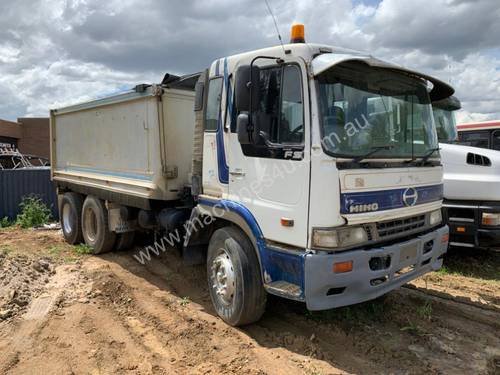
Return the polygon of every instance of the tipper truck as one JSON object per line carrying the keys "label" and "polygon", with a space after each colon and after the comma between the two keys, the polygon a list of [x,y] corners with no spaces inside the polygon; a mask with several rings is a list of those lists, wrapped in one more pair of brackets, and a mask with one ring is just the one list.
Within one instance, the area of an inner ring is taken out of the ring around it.
{"label": "tipper truck", "polygon": [[485,249],[500,248],[500,170],[500,153],[495,146],[497,132],[494,122],[462,125],[456,126],[454,112],[461,107],[460,102],[455,97],[450,97],[433,104],[434,111],[440,144],[440,150],[444,172],[444,192],[443,217],[450,229],[450,245],[455,247]]}
{"label": "tipper truck", "polygon": [[218,316],[233,326],[257,321],[264,312],[268,293],[306,303],[309,310],[321,310],[368,301],[428,272],[439,269],[448,245],[448,228],[442,221],[442,172],[431,102],[451,96],[454,88],[437,79],[352,50],[304,42],[303,26],[293,26],[291,43],[217,59],[204,72],[182,77],[167,74],[160,85],[139,85],[130,92],[51,111],[52,178],[58,188],[60,216],[64,236],[69,243],[85,242],[96,253],[130,247],[136,232],[179,233],[183,255],[193,263],[206,262],[209,291]]}

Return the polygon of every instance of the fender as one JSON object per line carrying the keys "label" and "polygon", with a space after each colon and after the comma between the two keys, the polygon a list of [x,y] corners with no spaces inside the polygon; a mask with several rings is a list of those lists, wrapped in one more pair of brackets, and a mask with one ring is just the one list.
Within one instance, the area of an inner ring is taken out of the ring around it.
{"label": "fender", "polygon": [[249,210],[241,203],[229,200],[219,199],[211,199],[204,197],[199,199],[199,207],[206,214],[217,218],[218,217],[233,223],[243,230],[253,244],[257,254],[261,271],[261,275],[264,286],[269,293],[301,301],[305,301],[304,292],[304,263],[306,252],[304,248],[298,251],[281,248],[277,245],[271,245],[267,243],[259,226],[255,218]]}

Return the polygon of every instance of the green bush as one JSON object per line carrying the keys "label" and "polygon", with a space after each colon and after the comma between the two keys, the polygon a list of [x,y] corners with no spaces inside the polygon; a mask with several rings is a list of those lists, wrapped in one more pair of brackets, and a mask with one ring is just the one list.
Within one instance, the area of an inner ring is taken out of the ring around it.
{"label": "green bush", "polygon": [[35,196],[29,196],[25,197],[20,205],[21,209],[21,213],[17,217],[16,223],[23,228],[29,228],[46,224],[50,221],[51,217],[50,211],[48,207],[43,203],[41,199]]}
{"label": "green bush", "polygon": [[0,219],[0,229],[2,228],[6,228],[12,225],[13,224],[9,219],[8,217],[5,217]]}

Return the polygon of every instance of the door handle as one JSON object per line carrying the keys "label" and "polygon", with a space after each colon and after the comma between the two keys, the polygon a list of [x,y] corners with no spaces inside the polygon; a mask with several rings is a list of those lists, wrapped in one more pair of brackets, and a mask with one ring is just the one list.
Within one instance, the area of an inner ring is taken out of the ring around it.
{"label": "door handle", "polygon": [[235,169],[235,170],[228,172],[233,176],[238,176],[242,177],[246,175],[245,174],[241,169]]}

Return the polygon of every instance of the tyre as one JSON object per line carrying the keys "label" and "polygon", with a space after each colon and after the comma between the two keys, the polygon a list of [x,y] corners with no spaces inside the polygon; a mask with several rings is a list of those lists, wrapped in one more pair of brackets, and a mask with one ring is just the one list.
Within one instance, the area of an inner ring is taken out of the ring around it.
{"label": "tyre", "polygon": [[128,250],[129,249],[133,246],[135,237],[135,233],[136,232],[132,231],[131,232],[119,233],[116,237],[115,250],[120,251]]}
{"label": "tyre", "polygon": [[83,236],[86,244],[93,249],[93,254],[99,254],[111,251],[114,245],[117,235],[109,230],[108,221],[108,213],[102,201],[93,196],[87,196],[84,202],[82,210],[82,226]]}
{"label": "tyre", "polygon": [[73,192],[68,192],[63,194],[60,206],[60,222],[64,237],[67,243],[74,245],[74,244],[78,244],[83,242],[81,219],[81,214],[83,202],[83,199],[81,195]]}
{"label": "tyre", "polygon": [[217,313],[224,321],[233,326],[238,326],[252,323],[260,319],[265,310],[267,294],[262,284],[259,262],[253,245],[242,231],[234,227],[225,227],[215,231],[210,239],[207,257],[207,276],[210,295]]}

